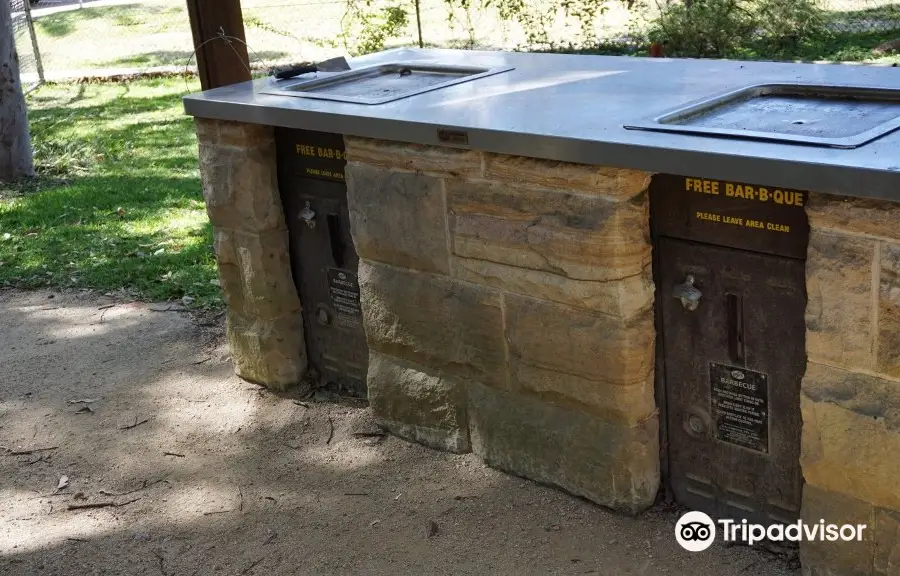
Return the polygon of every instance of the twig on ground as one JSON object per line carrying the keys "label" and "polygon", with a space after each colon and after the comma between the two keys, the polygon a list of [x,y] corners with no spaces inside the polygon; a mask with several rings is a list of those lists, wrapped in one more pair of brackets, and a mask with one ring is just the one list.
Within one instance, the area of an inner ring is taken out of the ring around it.
{"label": "twig on ground", "polygon": [[83,542],[87,542],[88,540],[86,539],[74,537],[67,537],[66,540],[68,541]]}
{"label": "twig on ground", "polygon": [[242,575],[246,574],[264,560],[264,558],[259,558],[259,559],[250,564],[250,565],[241,572]]}
{"label": "twig on ground", "polygon": [[366,496],[370,495],[368,493],[356,492],[345,492],[344,495],[347,496]]}
{"label": "twig on ground", "polygon": [[243,511],[243,494],[240,485],[238,485],[239,497],[239,511]]}
{"label": "twig on ground", "polygon": [[97,309],[102,311],[100,317],[99,322],[101,325],[104,321],[104,317],[108,309],[112,308],[116,306],[116,304],[108,304],[110,305],[106,305],[98,307],[99,308]]}
{"label": "twig on ground", "polygon": [[180,458],[184,458],[186,456],[183,454],[181,454],[167,451],[163,453],[166,456],[172,456]]}
{"label": "twig on ground", "polygon": [[42,494],[39,491],[37,496],[29,497],[28,500],[42,499],[46,499],[50,498],[70,496],[70,493],[60,492],[55,491],[50,493]]}
{"label": "twig on ground", "polygon": [[382,437],[386,434],[382,431],[378,431],[376,432],[358,432],[351,434],[355,437],[362,438],[378,437]]}
{"label": "twig on ground", "polygon": [[71,504],[67,506],[67,510],[90,509],[112,507],[123,507],[141,499],[139,497],[125,502],[119,503],[111,501],[98,502],[83,504]]}
{"label": "twig on ground", "polygon": [[198,361],[192,362],[192,365],[197,365],[202,364],[212,359],[210,358],[212,357],[207,357],[203,359]]}
{"label": "twig on ground", "polygon": [[212,511],[208,512],[204,512],[203,515],[206,516],[220,514],[229,513],[233,511],[234,510],[228,510]]}
{"label": "twig on ground", "polygon": [[293,403],[304,408],[309,408],[309,404],[296,400],[294,400]]}
{"label": "twig on ground", "polygon": [[58,446],[35,448],[23,450],[8,450],[7,454],[16,456],[21,455],[30,455],[35,453],[40,452],[55,450],[59,448]]}
{"label": "twig on ground", "polygon": [[143,483],[140,487],[135,489],[124,492],[119,493],[102,490],[99,491],[99,493],[104,495],[111,496],[122,496],[132,494],[139,491],[146,489],[160,483],[170,483],[164,478],[149,482],[145,479]]}
{"label": "twig on ground", "polygon": [[153,552],[154,556],[158,559],[159,563],[159,569],[163,576],[169,576],[169,575],[165,568],[165,560],[163,556],[159,550],[154,550]]}
{"label": "twig on ground", "polygon": [[120,430],[129,430],[137,427],[147,422],[151,419],[147,418],[141,421],[137,421],[137,416],[135,419],[135,423],[130,425],[119,427]]}
{"label": "twig on ground", "polygon": [[329,415],[328,419],[329,427],[329,433],[328,437],[326,441],[326,444],[330,444],[331,441],[333,437],[334,431],[334,426],[332,418]]}

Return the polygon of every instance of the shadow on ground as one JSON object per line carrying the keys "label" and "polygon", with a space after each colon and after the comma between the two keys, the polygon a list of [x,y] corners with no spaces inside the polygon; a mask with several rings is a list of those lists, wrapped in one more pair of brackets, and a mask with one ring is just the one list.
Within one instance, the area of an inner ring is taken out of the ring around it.
{"label": "shadow on ground", "polygon": [[658,509],[632,520],[556,491],[485,468],[475,456],[443,454],[393,438],[366,435],[377,431],[364,404],[300,403],[290,394],[274,395],[233,376],[219,326],[204,328],[170,306],[124,303],[82,292],[69,294],[0,290],[0,545],[0,574],[235,574],[558,574],[643,575],[794,574],[780,558],[743,547],[718,547],[694,556],[677,548],[673,535],[676,511]]}

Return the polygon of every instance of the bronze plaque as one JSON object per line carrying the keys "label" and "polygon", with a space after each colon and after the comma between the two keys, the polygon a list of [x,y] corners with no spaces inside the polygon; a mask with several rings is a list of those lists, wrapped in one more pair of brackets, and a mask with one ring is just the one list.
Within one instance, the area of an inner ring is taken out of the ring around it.
{"label": "bronze plaque", "polygon": [[796,258],[806,258],[809,229],[805,208],[808,198],[808,192],[769,186],[685,176],[656,175],[651,183],[651,203],[656,236],[666,236]]}
{"label": "bronze plaque", "polygon": [[440,142],[444,143],[460,145],[468,145],[468,134],[466,131],[446,129],[438,129],[438,138]]}

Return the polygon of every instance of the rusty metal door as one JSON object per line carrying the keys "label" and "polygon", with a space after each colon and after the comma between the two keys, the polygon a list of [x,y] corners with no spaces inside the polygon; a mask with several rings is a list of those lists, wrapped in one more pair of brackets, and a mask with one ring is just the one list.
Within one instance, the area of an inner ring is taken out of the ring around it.
{"label": "rusty metal door", "polygon": [[669,484],[678,502],[721,518],[743,519],[764,524],[795,521],[799,514],[802,482],[799,460],[801,421],[799,406],[800,381],[805,371],[805,274],[802,260],[662,237],[657,239],[657,273],[664,358]]}
{"label": "rusty metal door", "polygon": [[311,376],[322,386],[343,395],[365,397],[368,351],[362,324],[357,272],[358,258],[350,232],[346,185],[343,179],[344,174],[343,139],[341,135],[299,130],[278,129],[276,133],[279,186],[289,232],[292,270],[303,310],[306,344]]}

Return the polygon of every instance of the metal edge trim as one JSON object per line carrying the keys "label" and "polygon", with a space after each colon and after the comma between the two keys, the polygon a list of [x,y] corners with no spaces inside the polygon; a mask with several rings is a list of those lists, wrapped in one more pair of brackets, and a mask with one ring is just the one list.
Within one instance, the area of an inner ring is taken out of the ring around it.
{"label": "metal edge trim", "polygon": [[701,136],[765,141],[779,143],[799,144],[815,146],[821,146],[842,149],[852,149],[860,147],[897,130],[900,126],[900,116],[877,127],[852,136],[837,138],[809,137],[797,135],[755,131],[749,130],[740,132],[732,130],[717,128],[704,128],[658,124],[642,123],[623,125],[625,129],[683,134]]}
{"label": "metal edge trim", "polygon": [[489,152],[595,165],[604,165],[643,170],[651,172],[734,180],[756,181],[801,190],[813,190],[845,196],[876,198],[897,201],[897,187],[900,180],[900,167],[867,167],[837,162],[792,159],[728,153],[697,149],[636,143],[581,139],[568,137],[517,133],[459,125],[446,125],[449,129],[467,130],[471,139],[468,146],[451,146],[438,141],[434,125],[427,122],[367,117],[350,119],[339,113],[273,107],[184,97],[183,103],[186,114],[197,117],[339,133],[350,136],[377,138],[427,145],[458,147]]}

